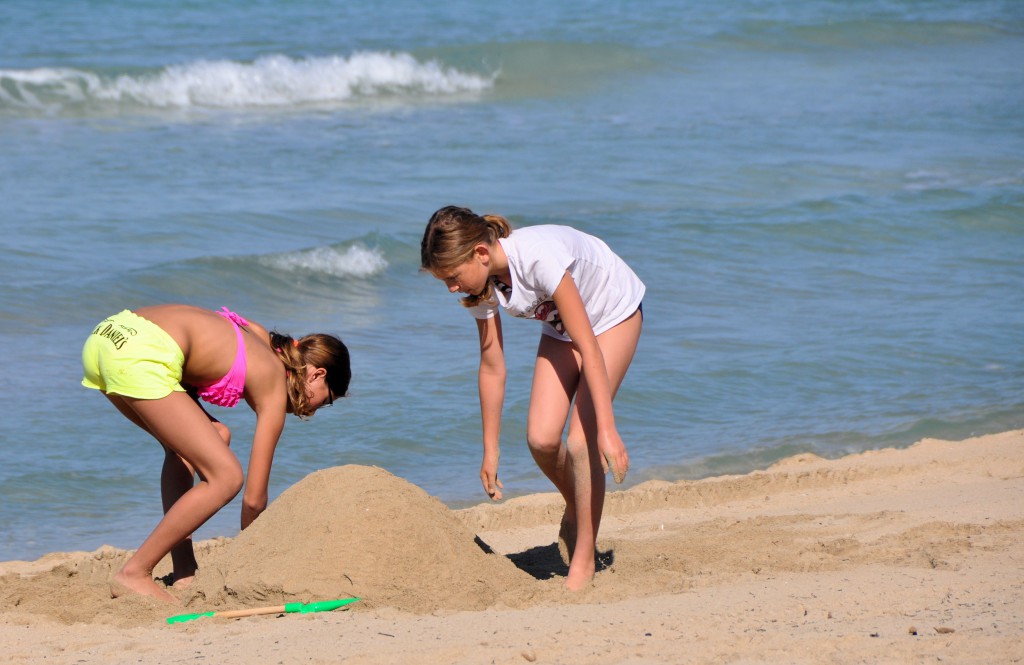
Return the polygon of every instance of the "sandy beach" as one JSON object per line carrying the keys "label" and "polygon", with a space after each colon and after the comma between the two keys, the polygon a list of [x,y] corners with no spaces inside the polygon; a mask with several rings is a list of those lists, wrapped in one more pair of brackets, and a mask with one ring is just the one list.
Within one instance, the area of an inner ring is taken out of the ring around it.
{"label": "sandy beach", "polygon": [[[926,439],[906,449],[875,451],[832,460],[802,454],[750,474],[672,483],[657,481],[610,493],[599,542],[600,569],[590,589],[575,595],[562,589],[565,566],[554,544],[561,510],[558,495],[545,493],[453,512],[419,488],[378,468],[347,466],[315,472],[283,493],[251,527],[235,537],[198,544],[201,572],[189,589],[175,591],[183,606],[175,609],[140,598],[110,599],[106,580],[129,552],[104,546],[95,552],[52,553],[36,561],[0,563],[0,649],[6,663],[444,663],[1015,663],[1024,657],[1024,434],[1023,430],[953,442]],[[238,619],[207,618],[169,626],[164,618],[180,613],[248,608],[355,596],[361,601],[330,613],[257,616]]]}

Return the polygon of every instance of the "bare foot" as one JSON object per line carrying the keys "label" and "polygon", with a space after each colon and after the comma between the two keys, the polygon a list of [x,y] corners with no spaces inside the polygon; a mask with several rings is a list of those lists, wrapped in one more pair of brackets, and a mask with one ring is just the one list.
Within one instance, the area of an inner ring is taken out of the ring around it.
{"label": "bare foot", "polygon": [[110,584],[111,597],[116,598],[133,594],[137,594],[154,598],[161,601],[173,604],[179,604],[178,600],[158,585],[148,573],[142,577],[136,577],[125,573],[123,569],[115,575]]}
{"label": "bare foot", "polygon": [[560,555],[564,563],[568,566],[571,564],[577,536],[575,520],[569,517],[567,509],[562,517],[559,530],[557,544]]}
{"label": "bare foot", "polygon": [[594,578],[595,572],[594,566],[591,562],[591,566],[587,566],[582,564],[571,566],[565,582],[565,586],[568,590],[576,592],[580,591],[586,588]]}
{"label": "bare foot", "polygon": [[175,575],[171,584],[172,587],[178,589],[184,589],[191,585],[195,578],[195,572],[191,574],[179,576]]}

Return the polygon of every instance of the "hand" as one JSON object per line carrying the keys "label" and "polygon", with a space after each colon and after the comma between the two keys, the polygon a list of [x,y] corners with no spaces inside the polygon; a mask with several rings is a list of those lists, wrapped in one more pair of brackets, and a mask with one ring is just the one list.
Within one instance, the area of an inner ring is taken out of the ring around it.
{"label": "hand", "polygon": [[494,501],[498,501],[502,499],[502,493],[503,485],[498,478],[498,460],[496,455],[492,456],[485,454],[483,462],[481,466],[480,476],[483,487],[488,496]]}
{"label": "hand", "polygon": [[599,433],[598,442],[599,455],[604,473],[611,470],[614,481],[620,485],[624,480],[629,467],[629,456],[624,444],[617,432],[614,430],[609,433]]}

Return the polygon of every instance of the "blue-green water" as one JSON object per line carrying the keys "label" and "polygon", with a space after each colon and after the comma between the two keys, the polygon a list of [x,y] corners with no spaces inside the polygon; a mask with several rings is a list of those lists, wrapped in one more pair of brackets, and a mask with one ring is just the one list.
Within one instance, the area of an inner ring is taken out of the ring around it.
{"label": "blue-green water", "polygon": [[[0,559],[36,557],[46,551],[136,546],[159,518],[160,449],[80,383],[80,345],[95,320],[121,308],[171,300],[232,309],[281,331],[340,333],[354,352],[351,397],[308,422],[289,422],[274,462],[272,496],[318,468],[349,463],[380,465],[457,507],[481,500],[474,324],[439,282],[418,272],[418,237],[433,210],[451,203],[504,214],[516,225],[563,222],[602,237],[635,268],[648,286],[644,338],[618,400],[616,418],[634,461],[629,483],[748,471],[802,450],[833,457],[861,450],[1024,427],[1024,46],[1024,8],[1018,2],[603,2],[435,3],[305,2],[57,3],[9,0],[0,5],[0,361],[7,381],[0,430]],[[510,320],[505,327],[510,364],[501,471],[508,495],[550,490],[522,443],[537,325]],[[211,409],[234,430],[234,448],[245,462],[254,418],[247,409]],[[199,538],[237,533],[237,500],[202,528]]]}

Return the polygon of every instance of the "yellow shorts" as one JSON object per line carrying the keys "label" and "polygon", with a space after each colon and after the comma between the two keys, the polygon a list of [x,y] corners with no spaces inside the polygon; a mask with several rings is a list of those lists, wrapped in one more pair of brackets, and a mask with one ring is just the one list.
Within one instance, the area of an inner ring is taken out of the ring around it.
{"label": "yellow shorts", "polygon": [[126,309],[115,315],[107,318],[97,325],[86,341],[82,351],[82,358],[84,374],[81,385],[107,393],[142,399],[160,399],[175,391],[185,392],[181,384],[184,356],[174,339],[160,327]]}

